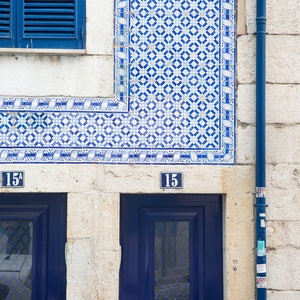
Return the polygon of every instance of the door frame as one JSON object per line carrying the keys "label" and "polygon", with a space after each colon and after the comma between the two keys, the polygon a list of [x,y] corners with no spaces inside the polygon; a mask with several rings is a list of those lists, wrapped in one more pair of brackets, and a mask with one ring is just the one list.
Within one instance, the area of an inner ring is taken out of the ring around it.
{"label": "door frame", "polygon": [[[223,252],[223,196],[219,194],[186,194],[181,193],[177,194],[121,194],[120,198],[120,240],[122,255],[120,273],[119,300],[129,300],[148,299],[143,293],[144,288],[140,288],[141,280],[137,279],[144,276],[139,274],[141,261],[139,251],[143,245],[138,237],[143,233],[143,226],[139,224],[143,218],[139,212],[145,208],[149,209],[156,207],[171,207],[179,210],[183,207],[188,210],[190,208],[203,206],[205,211],[204,222],[204,233],[205,245],[204,254],[210,259],[204,262],[205,274],[204,282],[203,297],[199,296],[199,299],[208,299],[207,296],[212,291],[214,300],[221,300],[224,296],[223,269],[224,271]],[[213,239],[218,239],[216,245]],[[219,289],[216,289],[216,282]],[[146,281],[145,277],[142,281]]]}
{"label": "door frame", "polygon": [[66,275],[65,252],[65,246],[67,239],[67,193],[0,193],[0,219],[5,220],[11,219],[32,221],[35,227],[33,234],[33,246],[32,253],[33,257],[32,292],[32,300],[49,300],[66,299]]}

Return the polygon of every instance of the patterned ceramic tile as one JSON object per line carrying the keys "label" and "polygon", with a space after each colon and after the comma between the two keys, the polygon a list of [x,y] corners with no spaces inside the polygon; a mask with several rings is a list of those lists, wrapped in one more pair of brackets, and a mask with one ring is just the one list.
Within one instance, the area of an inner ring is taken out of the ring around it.
{"label": "patterned ceramic tile", "polygon": [[115,4],[116,21],[115,26],[115,99],[86,98],[0,98],[0,139],[1,145],[0,162],[58,163],[73,162],[133,163],[190,164],[234,164],[235,127],[234,92],[234,53],[235,49],[234,26],[234,0],[117,0]]}

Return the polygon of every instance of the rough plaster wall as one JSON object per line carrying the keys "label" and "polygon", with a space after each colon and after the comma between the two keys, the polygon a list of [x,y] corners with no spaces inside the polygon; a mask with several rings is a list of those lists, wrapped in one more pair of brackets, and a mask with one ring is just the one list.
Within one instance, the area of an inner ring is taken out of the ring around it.
{"label": "rough plaster wall", "polygon": [[8,53],[1,53],[0,58],[0,83],[6,82],[1,85],[0,96],[60,96],[83,97],[112,97],[113,93],[113,9],[114,1],[100,0],[86,0],[87,23],[86,51],[84,55],[76,54],[72,51],[64,51],[64,54],[60,55],[55,51],[49,51],[49,53],[38,53],[38,51],[32,50],[20,53],[21,50],[13,50]]}
{"label": "rough plaster wall", "polygon": [[[300,250],[299,246],[300,226],[299,194],[300,190],[300,160],[299,156],[300,150],[300,59],[299,55],[300,43],[300,2],[296,0],[279,1],[271,0],[267,2],[267,96],[266,110],[267,130],[267,200],[268,204],[267,213],[267,266],[268,300],[293,300],[300,299]],[[247,29],[238,38],[238,137],[241,142],[246,143],[248,138],[255,135],[254,121],[255,117],[255,109],[253,100],[255,96],[255,67],[254,63],[255,56],[255,1],[246,1],[246,26],[242,27]],[[254,162],[253,152],[253,145],[248,145],[248,151],[240,153],[238,158],[247,163]]]}

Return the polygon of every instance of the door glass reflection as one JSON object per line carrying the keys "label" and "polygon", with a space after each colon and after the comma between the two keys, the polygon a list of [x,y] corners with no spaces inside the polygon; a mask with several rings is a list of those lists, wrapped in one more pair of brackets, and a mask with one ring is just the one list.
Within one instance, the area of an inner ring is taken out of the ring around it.
{"label": "door glass reflection", "polygon": [[154,275],[154,288],[155,300],[186,300],[190,299],[190,262],[189,229],[189,222],[155,222],[154,255],[155,274]]}
{"label": "door glass reflection", "polygon": [[0,221],[0,300],[8,299],[11,300],[31,300],[32,280],[31,282],[32,274],[32,254],[33,232],[33,225],[31,221],[22,221],[7,220],[3,221]]}

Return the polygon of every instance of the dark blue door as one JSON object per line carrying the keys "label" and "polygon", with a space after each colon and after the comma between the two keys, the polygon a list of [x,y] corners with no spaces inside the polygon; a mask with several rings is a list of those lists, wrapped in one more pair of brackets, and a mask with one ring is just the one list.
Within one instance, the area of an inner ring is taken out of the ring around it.
{"label": "dark blue door", "polygon": [[67,205],[66,194],[36,194],[14,193],[6,194],[2,193],[0,196],[0,299],[15,300],[61,300],[66,299],[66,275],[65,258],[66,228],[66,211]]}
{"label": "dark blue door", "polygon": [[164,195],[158,194],[144,195],[129,194],[121,196],[121,217],[120,228],[122,252],[122,258],[120,274],[120,300],[223,300],[223,269],[222,246],[222,197],[217,195],[171,194]]}

